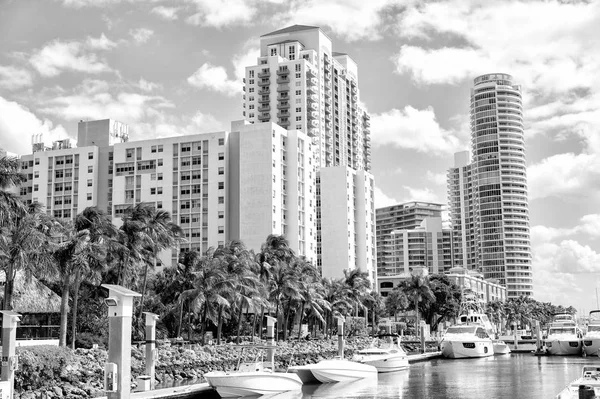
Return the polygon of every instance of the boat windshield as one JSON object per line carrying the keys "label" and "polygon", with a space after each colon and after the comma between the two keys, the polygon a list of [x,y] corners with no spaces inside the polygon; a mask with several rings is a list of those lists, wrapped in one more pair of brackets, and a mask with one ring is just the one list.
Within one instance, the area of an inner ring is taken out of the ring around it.
{"label": "boat windshield", "polygon": [[600,325],[589,325],[587,328],[587,332],[600,332]]}
{"label": "boat windshield", "polygon": [[554,316],[554,321],[557,322],[562,322],[573,321],[573,317],[570,315],[558,315]]}
{"label": "boat windshield", "polygon": [[576,329],[571,327],[553,327],[549,329],[548,335],[559,334],[576,334]]}
{"label": "boat windshield", "polygon": [[446,334],[473,334],[476,332],[477,326],[452,326],[447,329]]}

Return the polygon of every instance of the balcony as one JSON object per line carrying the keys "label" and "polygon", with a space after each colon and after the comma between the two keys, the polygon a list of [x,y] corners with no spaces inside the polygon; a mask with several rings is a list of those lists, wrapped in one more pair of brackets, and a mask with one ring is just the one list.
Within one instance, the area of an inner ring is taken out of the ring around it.
{"label": "balcony", "polygon": [[311,120],[309,121],[308,122],[309,126],[311,126],[315,128],[319,127],[318,126],[318,121],[316,120]]}
{"label": "balcony", "polygon": [[319,115],[319,113],[315,111],[310,111],[308,112],[307,113],[307,118],[310,120],[314,119],[318,119]]}
{"label": "balcony", "polygon": [[309,103],[309,107],[313,109],[314,110],[318,110],[318,104],[315,102],[311,101],[307,102]]}
{"label": "balcony", "polygon": [[280,103],[277,105],[277,109],[281,109],[280,110],[284,109],[288,109],[290,108],[290,104],[288,103]]}
{"label": "balcony", "polygon": [[277,96],[277,100],[280,101],[286,101],[290,100],[290,96],[285,93],[282,93]]}
{"label": "balcony", "polygon": [[277,113],[277,117],[281,119],[282,118],[288,118],[290,117],[290,113],[288,111],[284,110]]}
{"label": "balcony", "polygon": [[306,93],[311,93],[315,94],[317,93],[317,89],[316,86],[307,86],[306,91],[308,92]]}
{"label": "balcony", "polygon": [[281,85],[277,87],[277,91],[280,92],[285,92],[289,91],[289,85],[285,84],[283,85]]}
{"label": "balcony", "polygon": [[271,108],[270,105],[264,105],[260,106],[256,109],[260,112],[266,112],[270,111]]}
{"label": "balcony", "polygon": [[271,118],[270,113],[263,113],[258,115],[258,119],[262,122],[265,122],[270,120]]}
{"label": "balcony", "polygon": [[314,77],[310,78],[307,78],[307,85],[318,85],[318,79]]}
{"label": "balcony", "polygon": [[279,125],[285,128],[289,127],[290,126],[290,122],[289,120],[287,121],[282,121],[278,122]]}
{"label": "balcony", "polygon": [[288,75],[290,71],[288,71],[290,70],[286,68],[284,69],[280,69],[276,71],[277,75],[282,76]]}
{"label": "balcony", "polygon": [[314,94],[309,94],[307,97],[307,101],[310,103],[315,103],[319,101],[318,95]]}
{"label": "balcony", "polygon": [[357,88],[354,86],[353,85],[351,89],[353,94],[357,94]]}
{"label": "balcony", "polygon": [[278,77],[276,81],[279,84],[285,83],[289,83],[290,81],[289,77]]}
{"label": "balcony", "polygon": [[325,90],[324,93],[325,97],[330,98],[331,98],[331,90]]}
{"label": "balcony", "polygon": [[268,103],[270,102],[270,98],[269,97],[263,98],[262,97],[258,99],[258,102],[261,103]]}
{"label": "balcony", "polygon": [[264,87],[262,88],[257,92],[259,96],[260,95],[269,95],[270,93],[270,89],[268,87]]}
{"label": "balcony", "polygon": [[264,72],[259,72],[258,74],[258,78],[268,78],[270,76],[270,72],[268,71],[262,71]]}
{"label": "balcony", "polygon": [[[311,127],[308,129],[308,133],[310,136],[314,136],[318,135],[319,132],[317,128]],[[316,142],[313,142],[313,144],[316,144]]]}
{"label": "balcony", "polygon": [[370,120],[365,118],[364,122],[364,126],[367,128],[369,128],[371,126],[370,121]]}
{"label": "balcony", "polygon": [[309,77],[316,77],[316,76],[315,72],[311,69],[307,68],[306,71],[306,75]]}
{"label": "balcony", "polygon": [[269,86],[270,84],[270,79],[266,79],[258,81],[258,86]]}

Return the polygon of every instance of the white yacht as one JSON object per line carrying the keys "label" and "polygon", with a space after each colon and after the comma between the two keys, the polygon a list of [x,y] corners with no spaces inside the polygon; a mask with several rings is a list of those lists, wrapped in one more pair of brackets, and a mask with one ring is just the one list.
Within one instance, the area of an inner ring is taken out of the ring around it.
{"label": "white yacht", "polygon": [[440,343],[441,350],[444,357],[451,358],[472,358],[492,356],[494,353],[492,340],[482,325],[474,324],[459,325],[448,327]]}
{"label": "white yacht", "polygon": [[582,340],[583,336],[582,332],[574,322],[558,322],[550,324],[545,342],[547,353],[551,355],[577,355],[581,354],[582,348]]}
{"label": "white yacht", "polygon": [[585,335],[583,339],[583,347],[584,353],[588,356],[594,355],[596,356],[600,356],[600,310],[594,310],[589,313],[589,320],[587,328]]}
{"label": "white yacht", "polygon": [[374,345],[368,348],[359,351],[354,355],[353,360],[364,364],[375,366],[379,373],[392,372],[409,368],[408,356],[401,346],[394,339],[398,335],[393,335],[385,335],[386,341],[378,347]]}
{"label": "white yacht", "polygon": [[360,379],[376,377],[377,375],[377,370],[374,366],[360,363],[343,359],[335,358],[337,359],[331,359],[323,360],[318,363],[299,367],[311,372],[314,377],[321,383],[341,382],[352,381]]}
{"label": "white yacht", "polygon": [[267,395],[296,390],[300,390],[302,386],[302,382],[296,374],[288,373],[275,372],[268,368],[264,368],[262,362],[257,362],[253,363],[241,363],[237,370],[229,372],[215,371],[204,374],[204,377],[210,386],[214,388],[220,396],[225,398],[251,396]]}
{"label": "white yacht", "polygon": [[[592,398],[600,396],[600,367],[594,366],[584,366],[582,372],[582,377],[579,378],[573,381],[562,391],[557,395],[556,399],[575,399],[584,397],[587,398]],[[591,394],[586,396],[584,391],[592,391],[595,393],[588,392]],[[581,390],[582,386],[584,387],[582,393]]]}

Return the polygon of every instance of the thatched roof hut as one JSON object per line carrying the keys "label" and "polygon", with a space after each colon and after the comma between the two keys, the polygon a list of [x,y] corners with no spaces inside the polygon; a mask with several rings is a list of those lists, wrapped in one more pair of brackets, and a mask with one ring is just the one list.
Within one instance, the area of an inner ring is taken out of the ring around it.
{"label": "thatched roof hut", "polygon": [[[26,276],[22,271],[18,271],[14,282],[13,301],[13,311],[20,313],[33,313],[37,314],[44,313],[59,313],[60,309],[61,297],[55,293],[33,276],[28,280]],[[0,271],[0,300],[4,300],[4,289],[6,278],[4,271]]]}

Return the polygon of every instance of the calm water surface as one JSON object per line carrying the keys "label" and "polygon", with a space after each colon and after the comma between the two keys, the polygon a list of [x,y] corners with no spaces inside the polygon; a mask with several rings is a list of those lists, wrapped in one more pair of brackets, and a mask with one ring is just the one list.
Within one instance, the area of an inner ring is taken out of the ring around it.
{"label": "calm water surface", "polygon": [[532,399],[541,398],[553,398],[571,381],[580,375],[582,366],[588,364],[600,365],[600,359],[596,357],[581,358],[575,357],[534,356],[530,354],[510,354],[478,359],[438,359],[412,364],[409,370],[385,374],[379,374],[376,380],[365,380],[348,383],[309,385],[303,386],[302,392],[290,392],[268,397],[276,399],[339,398],[383,399],[402,398],[524,398]]}

